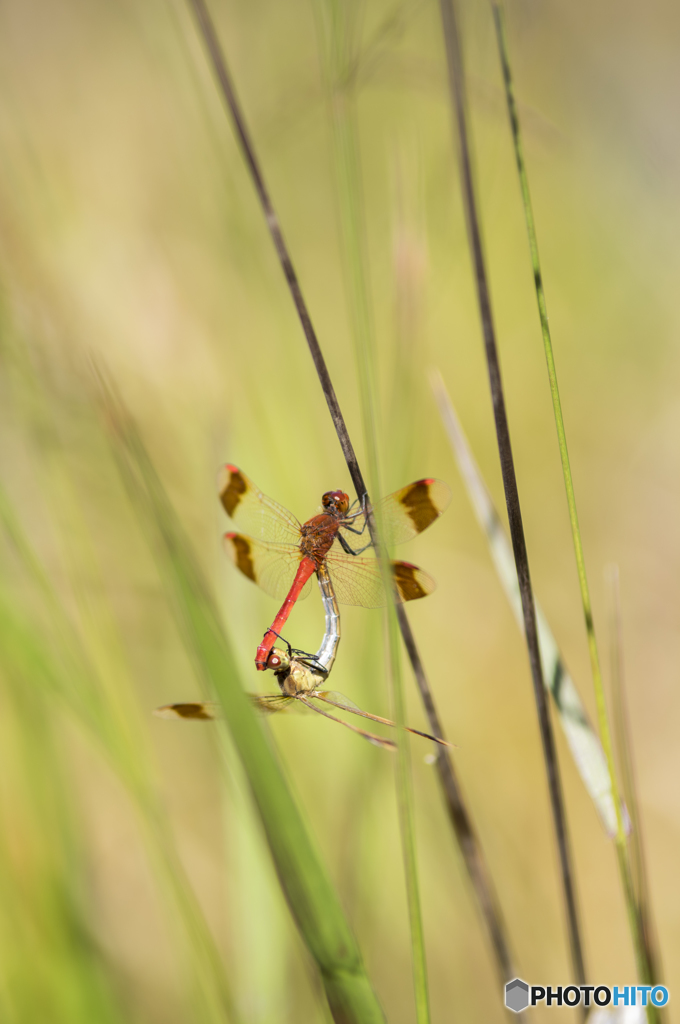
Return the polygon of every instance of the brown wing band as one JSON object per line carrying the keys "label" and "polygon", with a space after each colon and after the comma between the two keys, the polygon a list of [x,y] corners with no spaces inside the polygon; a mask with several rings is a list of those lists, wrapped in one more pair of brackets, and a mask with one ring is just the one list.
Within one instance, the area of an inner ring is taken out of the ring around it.
{"label": "brown wing band", "polygon": [[393,574],[399,595],[402,601],[409,601],[418,599],[427,596],[427,592],[421,585],[416,577],[416,573],[419,571],[417,567],[405,562],[394,562],[392,565]]}
{"label": "brown wing band", "polygon": [[247,538],[238,534],[228,535],[230,541],[233,546],[235,554],[235,562],[237,567],[243,574],[254,582],[257,582],[255,569],[251,553],[251,546]]}
{"label": "brown wing band", "polygon": [[228,474],[226,484],[219,494],[224,508],[228,515],[232,517],[240,502],[243,494],[249,489],[246,481],[240,472],[236,467],[225,467],[226,471],[225,476]]}
{"label": "brown wing band", "polygon": [[433,502],[430,495],[430,480],[422,480],[414,483],[406,492],[401,499],[416,530],[421,533],[439,516],[440,511]]}
{"label": "brown wing band", "polygon": [[167,708],[181,718],[200,720],[212,720],[215,716],[205,704],[201,703],[183,703],[171,705]]}

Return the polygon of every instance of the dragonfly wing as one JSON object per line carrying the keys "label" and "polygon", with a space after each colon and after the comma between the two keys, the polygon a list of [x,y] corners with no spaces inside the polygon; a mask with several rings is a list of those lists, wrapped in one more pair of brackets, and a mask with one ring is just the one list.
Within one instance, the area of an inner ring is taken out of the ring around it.
{"label": "dragonfly wing", "polygon": [[[365,557],[348,555],[334,549],[327,557],[326,562],[337,598],[340,603],[371,608],[384,606],[388,601],[378,561],[373,556]],[[394,560],[391,564],[393,577],[396,586],[397,598],[400,602],[418,599],[432,593],[436,586],[435,582],[425,571],[410,563]]]}
{"label": "dragonfly wing", "polygon": [[[392,751],[396,751],[396,745],[390,740],[362,729],[329,713],[327,704],[334,702],[326,701],[323,695],[326,691],[317,691],[313,694],[308,694],[300,698],[298,702],[306,705],[318,713],[352,731],[376,746]],[[347,702],[341,706],[341,710],[352,710],[347,705],[352,702]]]}
{"label": "dragonfly wing", "polygon": [[[289,544],[266,543],[241,534],[229,533],[224,536],[225,551],[239,570],[271,596],[277,599],[283,599],[288,593],[292,584],[302,556],[298,548]],[[303,599],[309,594],[311,587],[311,578],[304,586],[298,599]]]}
{"label": "dragonfly wing", "polygon": [[331,704],[339,709],[346,710],[353,713],[363,713],[359,707],[343,694],[339,691],[319,690],[314,691],[314,697],[327,703]]}
{"label": "dragonfly wing", "polygon": [[[217,702],[196,702],[194,703],[180,703],[163,706],[154,710],[153,714],[164,719],[213,720],[222,717],[222,708]],[[256,710],[263,714],[285,713],[308,710],[297,698],[280,694],[262,695],[248,694],[252,704]]]}
{"label": "dragonfly wing", "polygon": [[[381,716],[376,716],[361,709],[343,694],[336,691],[317,690],[314,695],[316,699],[339,709],[345,710],[362,717],[396,729],[394,722]],[[405,726],[406,730],[411,733],[432,741],[443,746],[452,747],[449,742],[425,732]]]}
{"label": "dragonfly wing", "polygon": [[343,694],[337,691],[323,690],[317,690],[314,694],[315,698],[338,709],[347,711],[351,713],[380,723],[388,726],[395,727],[394,722],[383,717],[366,712],[348,698]]}
{"label": "dragonfly wing", "polygon": [[285,713],[295,713],[304,712],[309,710],[302,701],[292,696],[288,696],[284,694],[256,695],[250,694],[250,699],[256,710],[262,714],[267,715]]}
{"label": "dragonfly wing", "polygon": [[[404,543],[421,533],[445,511],[451,501],[451,492],[447,484],[437,479],[427,478],[410,484],[384,498],[374,506],[374,511],[387,545],[394,545]],[[358,517],[355,525],[363,525],[363,517]]]}
{"label": "dragonfly wing", "polygon": [[221,706],[215,702],[194,702],[192,703],[179,703],[166,705],[155,709],[153,714],[158,717],[168,719],[211,720],[222,717]]}
{"label": "dragonfly wing", "polygon": [[219,495],[224,508],[230,518],[239,529],[258,540],[299,545],[301,525],[294,515],[281,505],[261,492],[251,480],[235,466],[227,464],[219,472],[217,483]]}

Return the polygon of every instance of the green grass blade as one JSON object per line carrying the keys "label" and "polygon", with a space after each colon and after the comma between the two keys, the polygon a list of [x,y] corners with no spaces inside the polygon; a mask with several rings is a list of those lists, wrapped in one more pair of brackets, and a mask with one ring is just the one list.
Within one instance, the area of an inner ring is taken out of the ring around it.
{"label": "green grass blade", "polygon": [[[87,1024],[94,1020],[107,1024],[125,1021],[125,1010],[107,969],[106,959],[88,918],[83,881],[89,868],[82,824],[76,817],[70,768],[64,756],[62,721],[31,678],[20,672],[9,635],[6,603],[0,604],[0,693],[3,711],[0,732],[0,774],[12,783],[5,786],[0,803],[0,895],[3,911],[0,922],[0,1017],[11,1024],[32,1020],[49,1020],[59,1024]],[[30,633],[24,638],[30,647],[35,641]]]}
{"label": "green grass blade", "polygon": [[[152,782],[153,775],[140,734],[134,728],[134,719],[120,716],[120,699],[111,701],[88,650],[80,639],[3,493],[0,490],[0,517],[31,582],[45,603],[49,628],[39,628],[40,616],[23,612],[15,598],[0,589],[0,624],[3,656],[19,679],[71,713],[105,754],[112,768],[125,786],[135,806],[152,863],[176,910],[187,940],[187,947],[198,983],[195,1010],[200,1021],[236,1023],[238,1019],[226,974],[205,919],[187,880]],[[120,690],[124,677],[119,673],[116,684]]]}
{"label": "green grass blade", "polygon": [[263,825],[280,882],[301,934],[318,967],[334,1019],[343,1024],[377,1024],[385,1019],[364,969],[359,949],[326,871],[283,776],[275,753],[264,733],[239,682],[236,666],[213,600],[177,518],[132,421],[110,393],[103,394],[115,454],[127,489],[155,548],[160,567],[175,604],[197,669],[207,689],[218,696]]}
{"label": "green grass blade", "polygon": [[[348,73],[356,47],[354,18],[358,9],[328,0],[323,5],[328,24],[322,43],[327,73],[345,283],[358,375],[363,428],[368,465],[369,490],[375,495],[381,493],[376,406],[377,398],[375,357],[376,345],[371,304],[363,206],[361,160],[354,76]],[[387,615],[389,674],[397,744],[396,787],[411,939],[416,1018],[419,1024],[429,1024],[430,1014],[426,954],[418,876],[414,802],[408,737],[405,728],[405,698],[400,656],[399,633],[395,609],[391,603]],[[385,545],[379,542],[379,553],[384,579],[388,581],[390,572]],[[380,539],[381,523],[374,524]]]}
{"label": "green grass blade", "polygon": [[638,798],[626,696],[618,566],[609,566],[607,574],[609,589],[609,626],[612,708],[617,753],[622,776],[623,788],[632,823],[632,829],[629,842],[630,868],[641,938],[649,968],[652,985],[661,983],[662,973],[651,906],[648,876]]}

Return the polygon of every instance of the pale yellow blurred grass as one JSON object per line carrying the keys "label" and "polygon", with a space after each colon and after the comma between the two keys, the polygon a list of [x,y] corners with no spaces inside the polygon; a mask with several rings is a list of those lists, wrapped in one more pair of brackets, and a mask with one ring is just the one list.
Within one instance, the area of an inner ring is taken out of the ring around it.
{"label": "pale yellow blurred grass", "polygon": [[[105,358],[136,415],[172,498],[220,595],[228,630],[254,689],[264,683],[251,669],[253,650],[274,605],[226,566],[218,542],[225,523],[214,494],[215,469],[228,458],[303,519],[314,512],[323,489],[348,485],[343,461],[255,201],[185,10],[179,5],[53,5],[39,0],[3,9],[0,213],[5,326],[53,382],[56,404],[124,643],[183,860],[228,964],[245,1021],[318,1020],[311,978],[238,779],[227,795],[220,790],[217,745],[200,727],[174,728],[147,716],[153,705],[197,693],[145,546],[92,445],[80,352],[91,347]],[[602,566],[615,559],[621,566],[628,685],[654,903],[670,991],[680,985],[678,744],[679,468],[676,249],[678,146],[673,127],[673,64],[680,40],[673,11],[578,4],[567,9],[510,4],[509,16],[561,386],[598,627],[605,629]],[[434,474],[450,481],[455,498],[446,518],[402,555],[434,572],[440,587],[412,618],[510,925],[524,976],[561,983],[568,976],[560,900],[525,653],[458,481],[425,386],[425,369],[440,365],[496,500],[502,504],[486,381],[452,155],[435,10],[421,4],[378,61],[360,99],[369,238],[384,409],[389,415],[403,249],[395,266],[395,159],[404,146],[414,156],[403,184],[414,213],[422,293],[409,359],[412,412],[408,476]],[[593,709],[574,569],[521,217],[488,13],[465,7],[481,195],[511,423],[535,586],[587,704]],[[355,443],[362,454],[355,375],[341,284],[329,148],[312,13],[306,4],[216,7],[223,38]],[[411,1020],[410,972],[400,853],[389,759],[327,723],[291,720],[272,725],[276,741],[349,907],[369,968],[391,1021]],[[124,797],[64,726],[70,777],[92,878],[91,918],[117,980],[140,1020],[182,1020],[173,995],[183,986],[177,945],[166,939],[159,897]],[[493,975],[423,747],[413,742],[421,875],[435,1019],[501,1020]],[[602,982],[629,983],[634,972],[613,859],[560,739],[590,974]],[[46,439],[32,435],[16,404],[2,415],[4,478],[36,546],[62,583],[40,453]],[[348,610],[333,685],[379,714],[387,711],[378,613]],[[323,624],[314,597],[290,619],[294,643],[314,649]],[[367,33],[390,8],[376,3],[366,8]],[[385,476],[386,490],[401,484],[399,452]],[[410,721],[424,721],[414,693],[409,692]]]}

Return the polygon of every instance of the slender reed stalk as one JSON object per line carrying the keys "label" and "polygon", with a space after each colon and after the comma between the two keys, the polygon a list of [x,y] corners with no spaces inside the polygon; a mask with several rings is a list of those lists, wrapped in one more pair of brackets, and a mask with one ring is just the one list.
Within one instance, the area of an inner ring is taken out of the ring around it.
{"label": "slender reed stalk", "polygon": [[[612,838],[616,835],[617,823],[609,773],[603,749],[558,647],[553,634],[538,601],[536,601],[537,628],[545,685],[551,695],[575,765],[590,796],[608,836]],[[475,460],[441,376],[436,370],[431,372],[431,384],[460,472],[479,523],[486,536],[492,559],[520,629],[523,625],[521,597],[511,545],[498,513]]]}
{"label": "slender reed stalk", "polygon": [[[339,441],[358,497],[362,500],[367,493],[364,481],[296,273],[265,183],[228,71],[225,58],[204,0],[187,0],[195,17],[228,110],[231,117],[278,256],[300,320]],[[499,979],[503,982],[513,977],[514,973],[507,930],[492,883],[488,867],[449,754],[444,747],[438,748],[436,766],[450,822],[461,850],[478,903],[489,934]],[[414,673],[432,733],[443,740],[445,736],[432,693],[405,610],[398,604],[396,611],[399,627]],[[367,518],[372,542],[379,547],[373,516],[369,508]]]}
{"label": "slender reed stalk", "polygon": [[535,611],[523,525],[504,397],[473,176],[471,150],[467,121],[466,87],[459,30],[453,0],[439,0],[448,70],[450,93],[461,173],[461,184],[468,236],[473,263],[489,378],[504,489],[514,555],[522,600],[523,617],[555,830],[558,848],[574,978],[580,984],[585,982],[584,958],[577,910],[574,877],[560,777],[551,722],[549,716],[539,649]]}
{"label": "slender reed stalk", "polygon": [[262,207],[269,230],[301,323],[313,360],[357,495],[361,500],[366,492],[364,481],[339,405],[300,284],[262,173],[228,70],[225,57],[218,39],[214,25],[204,0],[187,0],[197,22],[199,30],[240,143],[241,149]]}
{"label": "slender reed stalk", "polygon": [[[631,875],[640,937],[648,967],[649,984],[655,985],[661,982],[662,973],[655,938],[655,931],[649,893],[648,877],[640,815],[625,687],[619,572],[618,565],[611,565],[606,573],[609,593],[609,628],[612,713],[618,758],[622,776],[623,790],[632,821],[632,830],[628,846]],[[662,1016],[657,1007],[656,1012],[658,1018]]]}
{"label": "slender reed stalk", "polygon": [[[526,223],[537,302],[557,434],[585,624],[597,710],[599,730],[608,765],[617,819],[617,833],[615,839],[618,861],[640,976],[647,983],[651,974],[651,966],[646,955],[633,895],[633,889],[627,847],[627,840],[619,792],[612,740],[610,731],[591,602],[564,423],[541,270],[535,224],[521,137],[519,117],[515,98],[503,8],[497,0],[491,0],[511,131]],[[648,1020],[656,1019],[656,1009],[650,1006],[648,1010]]]}

